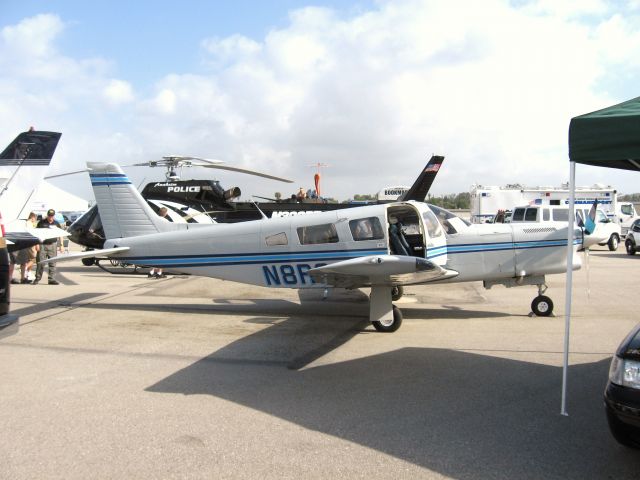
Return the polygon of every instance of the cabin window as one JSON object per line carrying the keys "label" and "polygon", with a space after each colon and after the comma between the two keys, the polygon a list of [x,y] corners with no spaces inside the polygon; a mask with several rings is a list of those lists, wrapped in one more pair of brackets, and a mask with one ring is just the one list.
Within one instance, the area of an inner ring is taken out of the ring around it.
{"label": "cabin window", "polygon": [[550,213],[549,209],[545,209],[547,208],[543,209],[543,221],[549,221],[550,219]]}
{"label": "cabin window", "polygon": [[286,233],[283,232],[271,235],[265,237],[265,241],[267,246],[273,246],[288,245],[288,241]]}
{"label": "cabin window", "polygon": [[553,206],[559,206],[561,204],[559,199],[554,199],[556,200],[550,200],[549,204]]}
{"label": "cabin window", "polygon": [[337,243],[339,240],[335,224],[323,224],[321,225],[314,225],[303,227],[298,227],[297,232],[301,245],[332,243]]}
{"label": "cabin window", "polygon": [[443,232],[442,228],[437,218],[433,212],[429,211],[425,211],[423,214],[423,218],[428,234],[429,238],[436,238],[442,236]]}
{"label": "cabin window", "polygon": [[358,219],[349,221],[349,225],[353,239],[356,241],[375,240],[384,238],[384,233],[380,222],[377,217],[367,217],[369,218]]}
{"label": "cabin window", "polygon": [[556,221],[562,221],[567,222],[568,220],[568,209],[554,209],[553,212],[553,220]]}
{"label": "cabin window", "polygon": [[529,208],[526,210],[525,217],[525,222],[535,222],[537,221],[537,217],[538,209],[536,208]]}
{"label": "cabin window", "polygon": [[524,220],[525,209],[523,208],[516,208],[514,211],[512,218],[512,222],[520,222]]}

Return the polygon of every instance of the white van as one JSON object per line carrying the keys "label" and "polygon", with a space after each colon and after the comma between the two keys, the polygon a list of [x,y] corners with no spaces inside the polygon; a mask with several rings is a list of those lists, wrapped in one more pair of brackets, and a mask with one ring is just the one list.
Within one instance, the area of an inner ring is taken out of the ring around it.
{"label": "white van", "polygon": [[[560,206],[540,205],[528,205],[530,206],[517,207],[513,209],[510,221],[512,223],[539,223],[568,222],[568,208]],[[596,229],[595,234],[608,240],[598,244],[602,246],[608,245],[609,250],[614,251],[618,248],[621,237],[621,229],[620,225],[610,220],[607,216],[601,209],[597,209],[596,214]],[[576,221],[586,218],[591,207],[584,208],[580,205],[575,207]]]}

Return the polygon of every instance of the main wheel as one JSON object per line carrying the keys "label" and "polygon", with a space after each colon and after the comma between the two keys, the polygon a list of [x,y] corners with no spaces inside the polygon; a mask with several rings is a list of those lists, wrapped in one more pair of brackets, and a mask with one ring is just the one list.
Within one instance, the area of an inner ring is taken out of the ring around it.
{"label": "main wheel", "polygon": [[373,321],[372,323],[375,329],[380,332],[389,333],[397,331],[401,325],[403,319],[401,311],[393,304],[393,318],[389,320],[383,321]]}
{"label": "main wheel", "polygon": [[403,295],[403,287],[401,286],[394,286],[391,291],[392,295],[392,300],[395,301],[399,300]]}
{"label": "main wheel", "polygon": [[617,234],[612,234],[607,244],[610,251],[616,251],[619,245],[619,240],[620,240]]}
{"label": "main wheel", "polygon": [[95,264],[95,257],[86,257],[81,259],[82,264],[86,266],[91,266]]}
{"label": "main wheel", "polygon": [[553,311],[553,304],[552,300],[548,297],[543,295],[539,295],[532,300],[531,308],[534,313],[538,316],[550,316]]}
{"label": "main wheel", "polygon": [[635,255],[636,251],[635,241],[631,238],[627,238],[625,242],[626,253],[629,255]]}

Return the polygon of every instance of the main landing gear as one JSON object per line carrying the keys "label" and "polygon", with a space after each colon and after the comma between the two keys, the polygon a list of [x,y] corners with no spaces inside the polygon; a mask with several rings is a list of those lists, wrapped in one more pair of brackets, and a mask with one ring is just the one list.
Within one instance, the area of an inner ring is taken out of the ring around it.
{"label": "main landing gear", "polygon": [[537,316],[551,316],[553,312],[554,305],[552,300],[547,296],[543,295],[546,291],[548,287],[544,284],[538,284],[538,296],[533,299],[531,306],[532,312]]}
{"label": "main landing gear", "polygon": [[392,296],[392,300],[395,301],[399,300],[403,295],[404,291],[402,286],[398,285],[399,286],[393,286],[391,292]]}
{"label": "main landing gear", "polygon": [[[374,286],[371,287],[370,304],[370,320],[376,330],[380,332],[389,333],[397,331],[400,327],[403,319],[402,314],[399,308],[392,304],[393,291],[395,287],[383,286]],[[399,287],[400,297],[402,293],[402,287]]]}

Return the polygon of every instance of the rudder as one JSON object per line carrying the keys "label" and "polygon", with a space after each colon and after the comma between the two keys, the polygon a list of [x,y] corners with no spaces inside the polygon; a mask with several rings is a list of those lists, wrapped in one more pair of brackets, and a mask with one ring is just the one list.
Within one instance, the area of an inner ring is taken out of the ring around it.
{"label": "rudder", "polygon": [[114,164],[88,162],[87,165],[90,171],[90,178],[103,227],[106,239],[137,236],[151,234],[169,230],[171,224],[158,216],[151,208],[118,165]]}

